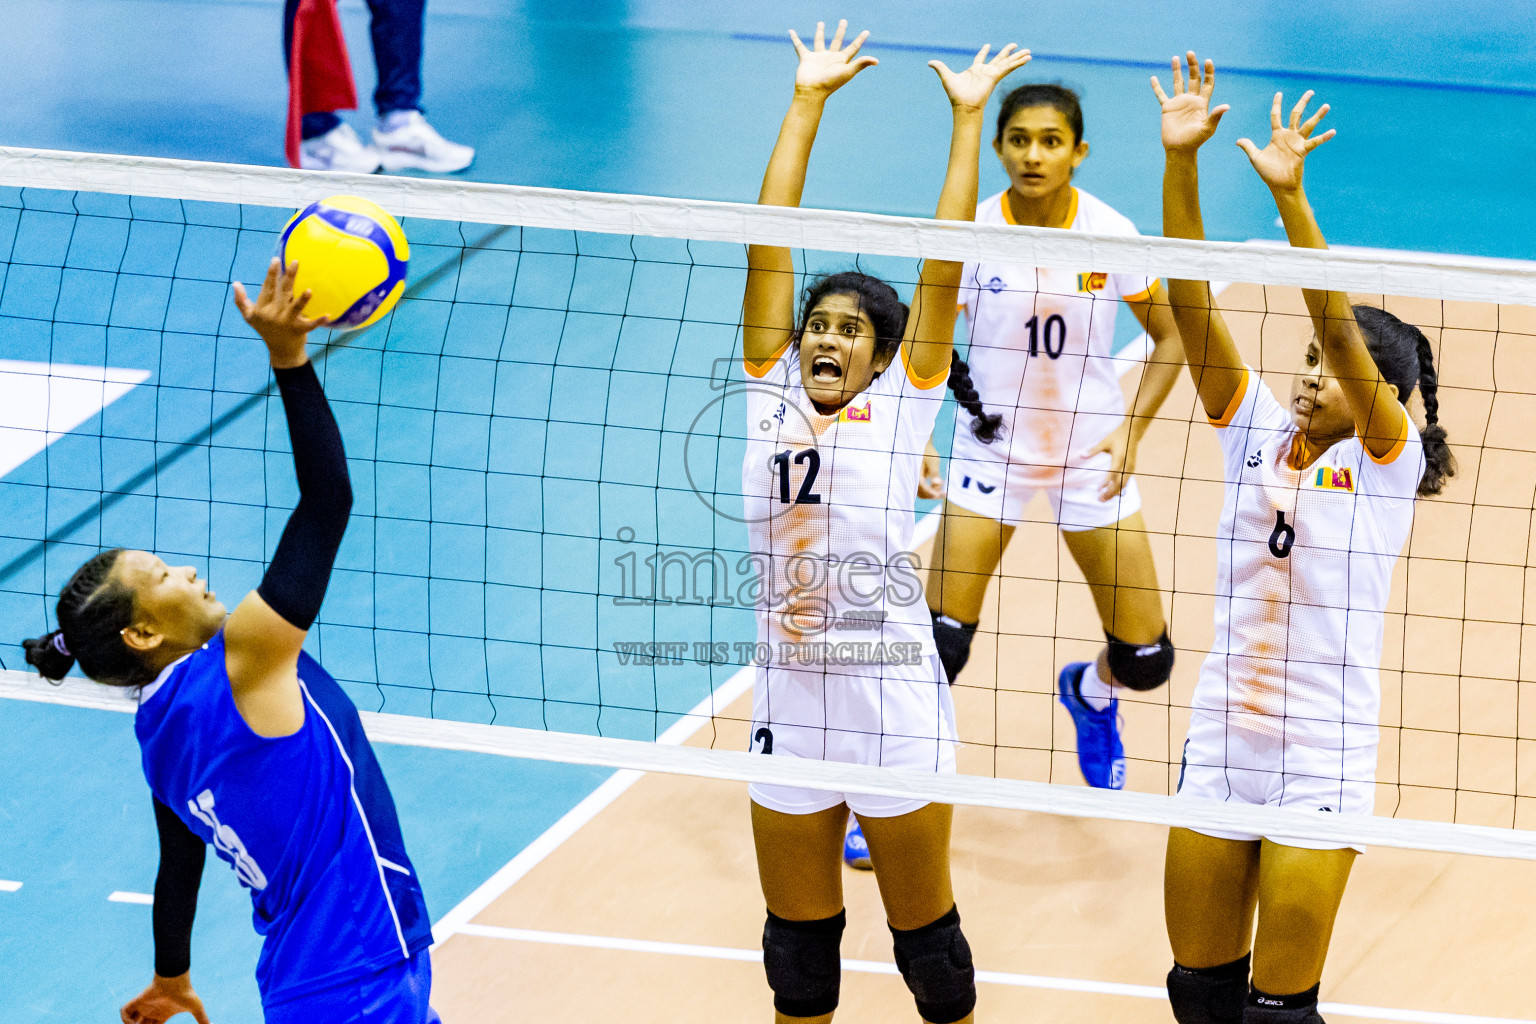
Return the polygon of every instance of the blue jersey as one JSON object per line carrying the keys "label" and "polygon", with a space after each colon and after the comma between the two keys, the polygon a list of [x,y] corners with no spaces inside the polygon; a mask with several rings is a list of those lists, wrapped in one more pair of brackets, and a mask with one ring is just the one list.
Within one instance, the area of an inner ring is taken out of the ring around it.
{"label": "blue jersey", "polygon": [[340,687],[308,653],[300,655],[298,670],[306,717],[300,730],[289,737],[263,738],[252,731],[236,709],[226,668],[223,632],[169,668],[142,694],[135,725],[150,791],[229,862],[252,896],[255,929],[265,937],[256,973],[264,1005],[279,1004],[386,969],[431,944],[430,922],[419,883],[405,850],[393,801],[356,709]]}

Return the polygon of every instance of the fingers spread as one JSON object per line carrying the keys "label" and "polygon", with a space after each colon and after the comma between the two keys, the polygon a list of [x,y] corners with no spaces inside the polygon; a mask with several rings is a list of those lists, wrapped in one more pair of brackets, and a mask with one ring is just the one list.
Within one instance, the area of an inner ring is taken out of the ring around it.
{"label": "fingers spread", "polygon": [[1313,116],[1303,123],[1300,130],[1303,136],[1310,136],[1320,122],[1330,109],[1329,104],[1323,104]]}
{"label": "fingers spread", "polygon": [[248,317],[253,309],[253,305],[248,296],[242,283],[236,280],[232,285],[233,299],[242,316]]}
{"label": "fingers spread", "polygon": [[794,29],[789,29],[789,35],[798,55],[802,57],[808,52],[804,44]]}
{"label": "fingers spread", "polygon": [[1246,138],[1237,140],[1236,145],[1246,153],[1251,160],[1256,161],[1259,155],[1259,151],[1252,141]]}
{"label": "fingers spread", "polygon": [[825,28],[823,22],[818,22],[814,36],[814,49],[819,52],[825,50]]}
{"label": "fingers spread", "polygon": [[1314,94],[1312,90],[1307,90],[1292,109],[1290,119],[1290,127],[1294,130],[1299,130],[1302,113]]}
{"label": "fingers spread", "polygon": [[847,53],[848,60],[851,60],[856,57],[865,41],[867,40],[870,34],[867,29],[858,35],[849,46]]}
{"label": "fingers spread", "polygon": [[1150,80],[1153,92],[1160,104],[1166,104],[1169,98],[1163,89],[1157,76],[1153,75]]}
{"label": "fingers spread", "polygon": [[830,48],[834,50],[841,50],[847,26],[847,20],[839,20]]}
{"label": "fingers spread", "polygon": [[1271,112],[1271,124],[1272,130],[1280,130],[1282,126],[1281,116],[1282,98],[1282,94],[1277,92],[1273,98]]}
{"label": "fingers spread", "polygon": [[930,60],[927,65],[938,73],[942,80],[952,76],[954,74],[950,68],[943,62],[939,60]]}
{"label": "fingers spread", "polygon": [[1180,58],[1176,56],[1172,59],[1173,81],[1174,96],[1183,94],[1185,90],[1184,85],[1184,72]]}
{"label": "fingers spread", "polygon": [[1336,130],[1330,128],[1328,131],[1314,138],[1308,140],[1306,147],[1306,152],[1309,153],[1331,139],[1336,135]]}

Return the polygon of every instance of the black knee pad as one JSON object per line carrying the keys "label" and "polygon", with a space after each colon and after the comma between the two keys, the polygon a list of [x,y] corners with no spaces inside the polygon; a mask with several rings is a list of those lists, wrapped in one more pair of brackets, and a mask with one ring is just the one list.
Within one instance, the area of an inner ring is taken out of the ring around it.
{"label": "black knee pad", "polygon": [[768,912],[763,937],[764,965],[770,987],[774,993],[774,1007],[784,1015],[795,1017],[815,1017],[833,1012],[838,1007],[840,990],[840,944],[846,921],[845,911],[840,911],[834,917],[811,921],[788,921]]}
{"label": "black knee pad", "polygon": [[940,660],[948,680],[952,684],[969,659],[971,646],[978,624],[965,624],[938,612],[931,612],[934,637]]}
{"label": "black knee pad", "polygon": [[1241,1019],[1243,1024],[1326,1024],[1318,1011],[1319,985],[1304,992],[1286,996],[1273,996],[1254,988],[1250,993]]}
{"label": "black knee pad", "polygon": [[896,964],[915,1000],[917,1008],[924,1020],[936,1024],[953,1024],[971,1013],[976,1003],[974,968],[970,948],[960,928],[960,917],[955,906],[948,913],[928,925],[908,931],[892,929]]}
{"label": "black knee pad", "polygon": [[1231,963],[1210,968],[1190,969],[1176,964],[1167,977],[1167,988],[1174,1017],[1178,1024],[1242,1024],[1246,1021],[1245,1008],[1249,991],[1249,974],[1250,956],[1245,956]]}
{"label": "black knee pad", "polygon": [[1166,630],[1156,644],[1141,645],[1125,642],[1106,632],[1108,644],[1107,659],[1114,682],[1134,691],[1150,691],[1162,685],[1170,678],[1175,656],[1174,648]]}

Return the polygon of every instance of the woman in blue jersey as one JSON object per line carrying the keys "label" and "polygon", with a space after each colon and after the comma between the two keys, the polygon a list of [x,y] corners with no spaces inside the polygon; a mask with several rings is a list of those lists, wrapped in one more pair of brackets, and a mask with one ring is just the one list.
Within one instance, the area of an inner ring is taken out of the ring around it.
{"label": "woman in blue jersey", "polygon": [[154,902],[155,976],[148,988],[121,1010],[125,1024],[156,1024],[184,1010],[205,1024],[207,1019],[189,980],[189,939],[206,844],[210,842],[251,892],[256,930],[265,937],[256,972],[267,1024],[427,1024],[438,1019],[428,1006],[430,923],[418,881],[404,847],[393,802],[356,710],[339,686],[301,647],[321,604],[353,499],[341,435],[305,350],[308,332],[325,321],[302,315],[310,293],[292,294],[296,264],[283,272],[275,259],[254,303],[236,282],[233,301],[266,344],[287,418],[300,496],[261,584],[230,614],[192,567],[172,567],[149,551],[110,549],[88,560],[58,597],[58,631],[27,644],[27,659],[49,678],[62,678],[77,660],[84,674],[103,684],[140,688],[135,728],[159,826],[162,854]]}

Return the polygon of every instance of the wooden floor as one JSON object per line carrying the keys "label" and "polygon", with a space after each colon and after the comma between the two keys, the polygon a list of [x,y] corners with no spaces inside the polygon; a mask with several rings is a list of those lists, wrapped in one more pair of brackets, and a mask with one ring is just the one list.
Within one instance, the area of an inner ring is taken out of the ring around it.
{"label": "wooden floor", "polygon": [[[1386,631],[1378,813],[1505,826],[1536,826],[1536,655],[1530,560],[1536,442],[1536,310],[1404,300],[1385,305],[1423,327],[1440,352],[1442,421],[1450,432],[1461,471],[1442,498],[1420,502],[1407,556],[1400,560]],[[642,778],[474,919],[477,926],[551,933],[537,936],[455,935],[436,951],[435,1003],[447,1022],[706,1022],[772,1019],[761,965],[748,959],[759,946],[763,919],[743,785],[655,775]],[[1153,991],[1113,994],[1113,985],[1159,987],[1171,961],[1161,915],[1163,828],[961,807],[956,812],[954,860],[958,902],[979,970],[1006,975],[980,984],[979,1020],[1164,1023],[1172,1017]],[[1338,923],[1323,989],[1324,1002],[1445,1014],[1536,1020],[1529,967],[1536,941],[1536,864],[1378,849],[1359,860]],[[960,771],[1079,784],[1070,719],[1051,697],[1058,666],[1095,650],[1103,640],[1088,594],[1051,525],[1036,521],[1020,527],[995,580],[971,662],[955,689],[963,737]],[[1222,498],[1215,433],[1194,413],[1193,390],[1183,378],[1141,448],[1139,478],[1179,659],[1171,685],[1137,702],[1123,701],[1131,789],[1171,792],[1199,660],[1211,637],[1214,523]],[[1238,285],[1221,297],[1248,359],[1282,395],[1310,332],[1298,294]],[[845,958],[890,965],[890,942],[872,876],[848,871]],[[895,973],[845,972],[839,1021],[917,1021],[910,997]],[[695,741],[744,750],[748,698],[742,698]],[[1329,1019],[1450,1020],[1333,1009]],[[1089,991],[1063,990],[1062,981],[1090,982]],[[707,948],[649,947],[612,939]]]}

